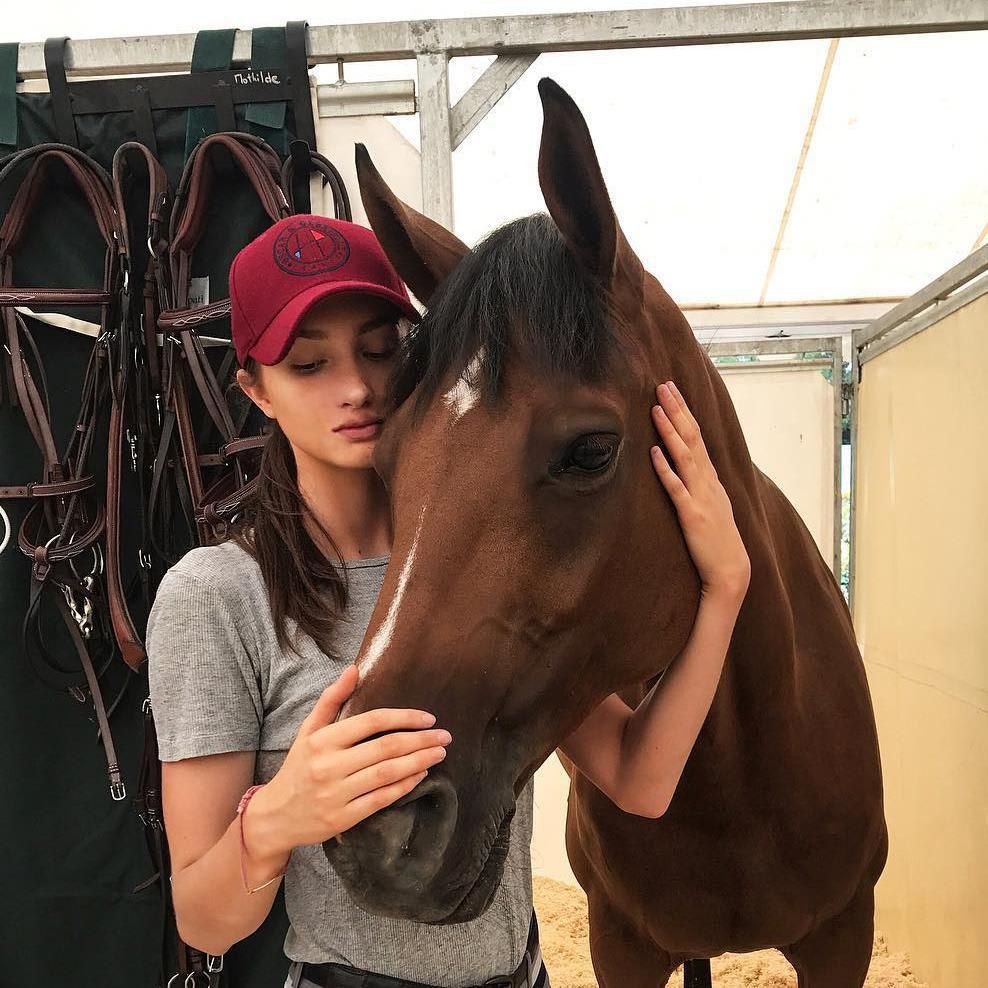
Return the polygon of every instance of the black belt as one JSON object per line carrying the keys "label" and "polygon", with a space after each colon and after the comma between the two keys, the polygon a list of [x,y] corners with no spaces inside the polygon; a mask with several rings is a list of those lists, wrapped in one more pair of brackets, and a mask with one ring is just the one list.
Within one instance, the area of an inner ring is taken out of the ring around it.
{"label": "black belt", "polygon": [[[304,963],[301,968],[300,979],[306,979],[323,988],[435,988],[426,984],[387,976],[335,963],[322,963],[316,964]],[[526,950],[521,962],[513,973],[492,978],[476,988],[533,988],[538,983],[543,964],[539,940],[537,920],[533,911]]]}

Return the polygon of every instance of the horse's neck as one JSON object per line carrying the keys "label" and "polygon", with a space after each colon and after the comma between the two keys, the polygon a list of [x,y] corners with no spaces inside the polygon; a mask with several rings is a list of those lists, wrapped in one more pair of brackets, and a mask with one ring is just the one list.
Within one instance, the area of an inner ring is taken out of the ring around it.
{"label": "horse's neck", "polygon": [[720,375],[709,361],[707,395],[717,402],[714,413],[701,423],[718,475],[730,498],[735,520],[751,563],[751,580],[735,626],[719,686],[704,728],[708,743],[736,745],[738,736],[763,732],[771,720],[783,728],[795,697],[795,625],[792,600],[793,568],[812,547],[805,546],[798,535],[799,525],[793,509],[778,490],[752,463],[736,414]]}

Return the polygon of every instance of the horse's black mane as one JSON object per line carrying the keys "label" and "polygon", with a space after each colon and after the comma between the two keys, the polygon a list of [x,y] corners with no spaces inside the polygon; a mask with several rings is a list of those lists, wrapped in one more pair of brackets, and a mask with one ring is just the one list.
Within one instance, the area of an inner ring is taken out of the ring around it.
{"label": "horse's black mane", "polygon": [[579,267],[550,216],[544,213],[522,218],[498,228],[464,258],[438,290],[423,321],[406,335],[391,384],[391,401],[396,407],[417,389],[415,400],[419,409],[429,403],[450,371],[462,373],[479,353],[480,359],[470,383],[479,388],[485,400],[495,400],[500,392],[507,351],[523,356],[527,365],[550,375],[562,375],[590,381],[598,379],[603,373],[612,338],[606,304],[600,289]]}

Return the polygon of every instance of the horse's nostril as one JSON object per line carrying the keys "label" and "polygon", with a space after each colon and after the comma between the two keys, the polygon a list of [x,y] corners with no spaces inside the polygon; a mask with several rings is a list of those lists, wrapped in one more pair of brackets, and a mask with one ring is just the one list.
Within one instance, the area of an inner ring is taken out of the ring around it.
{"label": "horse's nostril", "polygon": [[441,777],[427,777],[419,786],[387,808],[367,820],[364,825],[378,837],[380,855],[377,865],[386,867],[400,863],[405,872],[413,871],[421,880],[438,870],[446,847],[454,831],[457,815],[457,795],[452,783]]}
{"label": "horse's nostril", "polygon": [[429,806],[439,806],[443,801],[451,796],[455,806],[456,794],[450,782],[438,776],[427,776],[415,788],[392,804],[393,808],[403,807],[415,802],[428,801]]}

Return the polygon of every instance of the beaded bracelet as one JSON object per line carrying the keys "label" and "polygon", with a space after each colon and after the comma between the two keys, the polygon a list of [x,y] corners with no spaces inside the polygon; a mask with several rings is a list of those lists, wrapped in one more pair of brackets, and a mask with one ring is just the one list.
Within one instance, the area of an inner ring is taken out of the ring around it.
{"label": "beaded bracelet", "polygon": [[248,886],[246,863],[247,851],[244,832],[244,814],[247,805],[252,797],[264,784],[249,787],[242,796],[236,811],[240,821],[240,860],[243,885],[246,892],[252,894],[262,890],[286,874],[288,866],[287,861],[283,870],[275,876],[262,884],[254,888]]}

